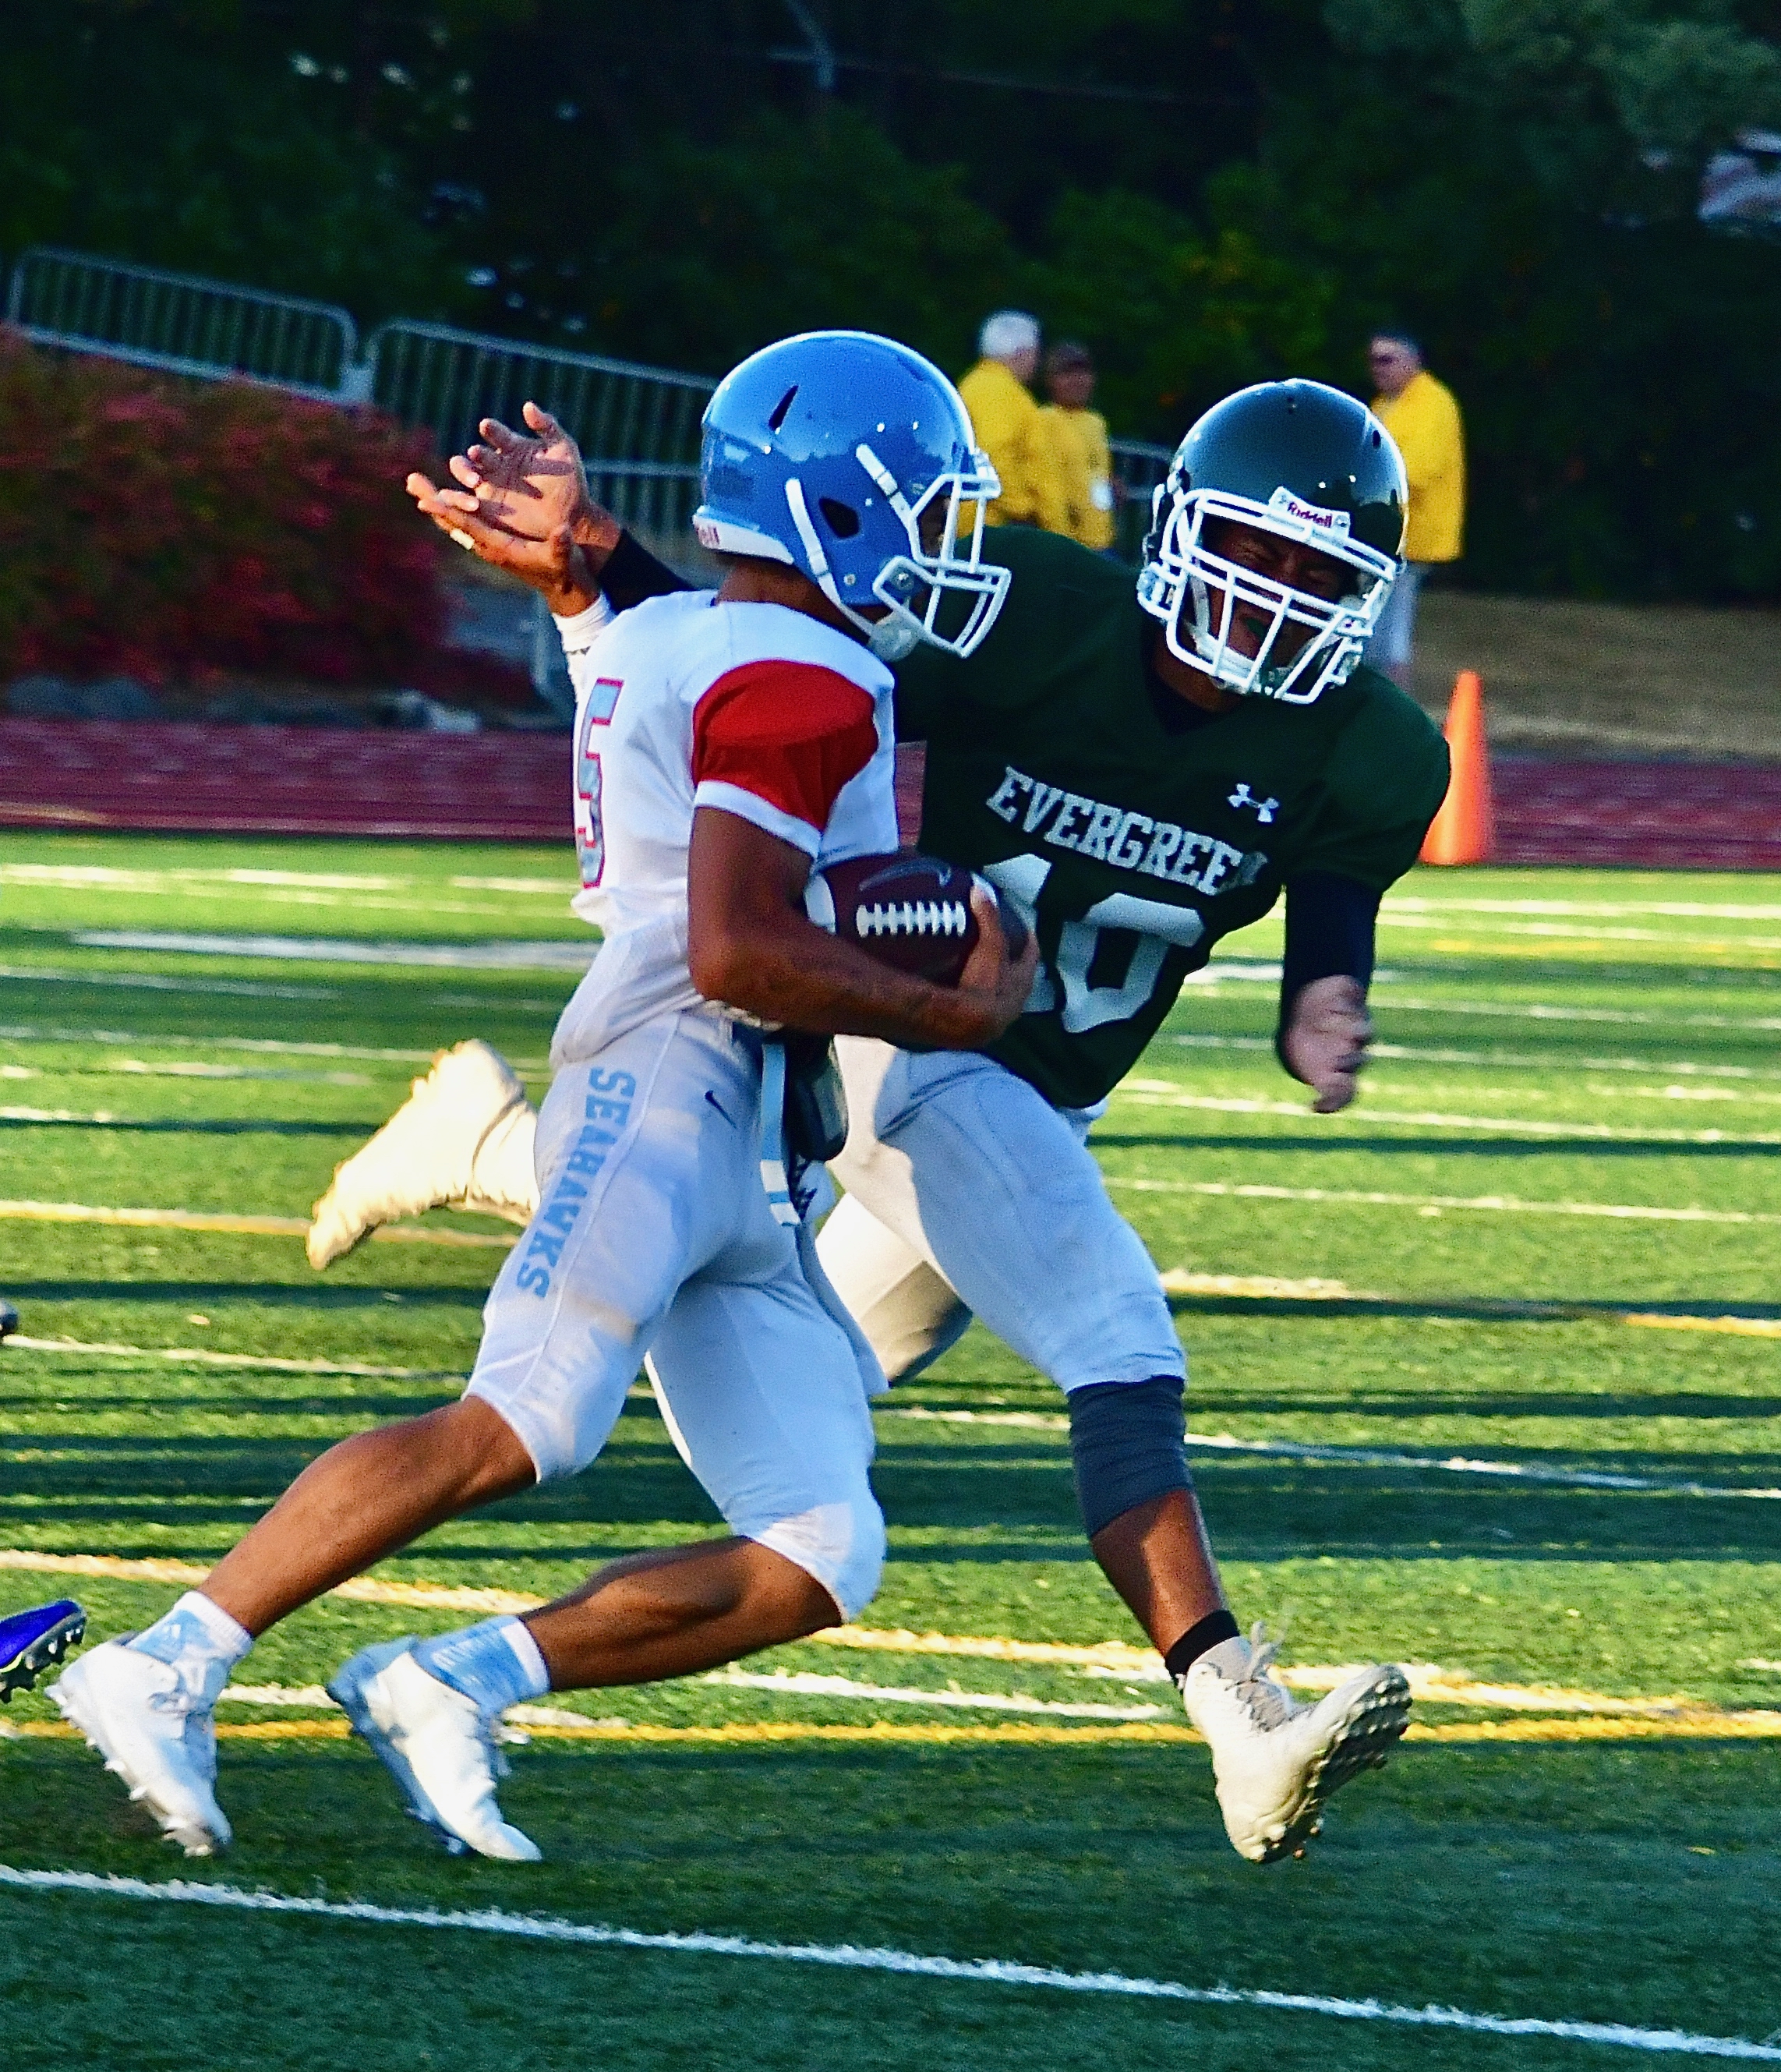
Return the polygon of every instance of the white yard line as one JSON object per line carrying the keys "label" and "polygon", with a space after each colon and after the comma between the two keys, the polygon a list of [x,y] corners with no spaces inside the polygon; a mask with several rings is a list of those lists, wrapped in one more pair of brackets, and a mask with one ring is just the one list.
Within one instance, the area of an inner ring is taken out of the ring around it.
{"label": "white yard line", "polygon": [[585,973],[598,948],[597,937],[560,941],[417,942],[263,935],[226,935],[130,930],[75,931],[68,939],[83,947],[268,960],[504,971],[542,970]]}
{"label": "white yard line", "polygon": [[1738,1018],[1689,1012],[1681,1013],[1566,1005],[1536,1002],[1508,1002],[1459,1000],[1439,1001],[1393,995],[1389,1009],[1463,1017],[1523,1019],[1557,1023],[1579,1022],[1645,1026],[1701,1028],[1736,1031],[1771,1032],[1781,1029],[1781,1018]]}
{"label": "white yard line", "polygon": [[[1250,1440],[1188,1430],[1184,1435],[1188,1445],[1210,1451],[1245,1453],[1322,1464],[1383,1467],[1492,1477],[1556,1486],[1725,1499],[1781,1500],[1781,1488],[1705,1485],[1692,1480],[1559,1468],[1539,1462],[1480,1460],[1459,1455],[1442,1457],[1282,1439]],[[957,1410],[893,1407],[876,1410],[877,1416],[922,1422],[958,1423],[1063,1433],[1069,1428],[1067,1415],[1031,1412]]]}
{"label": "white yard line", "polygon": [[1416,913],[1388,906],[1379,915],[1381,926],[1421,930],[1465,928],[1478,936],[1528,937],[1604,944],[1656,942],[1676,949],[1704,951],[1732,949],[1769,952],[1781,948],[1781,939],[1754,935],[1698,935],[1665,929],[1623,925],[1587,925],[1566,922],[1511,919],[1497,915],[1482,916],[1477,911]]}
{"label": "white yard line", "polygon": [[1207,1197],[1401,1207],[1426,1210],[1585,1216],[1617,1219],[1732,1224],[1763,1224],[1781,1222],[1781,1213],[1688,1207],[1534,1201],[1505,1196],[1460,1197],[1374,1190],[1289,1187],[1262,1183],[1170,1181],[1106,1174],[1105,1184],[1135,1191],[1192,1194]]}
{"label": "white yard line", "polygon": [[179,994],[201,994],[311,1001],[337,999],[340,995],[335,988],[275,984],[244,980],[174,977],[162,973],[95,968],[89,970],[35,965],[0,964],[0,980],[148,990]]}
{"label": "white yard line", "polygon": [[1471,913],[1611,919],[1634,915],[1753,921],[1781,921],[1781,905],[1665,901],[1572,901],[1553,899],[1456,898],[1420,898],[1407,894],[1390,894],[1382,902],[1385,911],[1441,915]]}
{"label": "white yard line", "polygon": [[[220,1049],[277,1055],[283,1054],[392,1063],[430,1064],[440,1053],[436,1050],[400,1048],[216,1034],[192,1035],[37,1025],[0,1024],[0,1042],[49,1044],[89,1044],[103,1047]],[[508,1063],[519,1072],[544,1073],[550,1070],[548,1058],[509,1058]]]}
{"label": "white yard line", "polygon": [[374,1083],[370,1075],[342,1071],[309,1071],[281,1067],[260,1067],[214,1062],[185,1061],[148,1062],[124,1059],[114,1063],[77,1069],[97,1075],[113,1075],[228,1080],[286,1081],[360,1087]]}
{"label": "white yard line", "polygon": [[359,1925],[499,1934],[532,1942],[792,1963],[834,1969],[1286,2013],[1507,2037],[1532,2037],[1664,2054],[1781,2063],[1781,2047],[1728,2037],[1596,2021],[1475,2013],[1449,2007],[1407,2007],[1379,2001],[1217,1986],[1204,1988],[1122,1974],[1073,1972],[1007,1959],[958,1959],[887,1948],[774,1942],[709,1933],[655,1933],[494,1910],[446,1911],[279,1894],[191,1880],[149,1881],[69,1871],[19,1869],[0,1864],[0,1885],[19,1892],[69,1894],[150,1904],[182,1904]]}
{"label": "white yard line", "polygon": [[[1781,1079],[1781,1072],[1741,1066],[1681,1060],[1575,1056],[1561,1050],[1533,1053],[1497,1050],[1481,1051],[1426,1046],[1375,1042],[1369,1051],[1372,1059],[1472,1066],[1490,1069],[1522,1067],[1566,1074],[1589,1071],[1751,1079]],[[1273,1053],[1273,1038],[1234,1037],[1195,1033],[1177,1033],[1163,1039],[1176,1046],[1217,1051],[1225,1050]]]}
{"label": "white yard line", "polygon": [[[1353,1106],[1330,1120],[1381,1122],[1422,1128],[1466,1129],[1591,1141],[1714,1145],[1724,1144],[1768,1147],[1781,1145],[1781,1134],[1740,1133],[1717,1130],[1693,1131],[1625,1128],[1599,1123],[1456,1114],[1432,1111],[1402,1111]],[[1304,1102],[1192,1095],[1179,1091],[1172,1082],[1129,1079],[1115,1089],[1110,1099],[1135,1105],[1169,1107],[1196,1111],[1289,1117],[1303,1121],[1308,1112]]]}
{"label": "white yard line", "polygon": [[462,1382],[466,1376],[456,1370],[427,1370],[348,1362],[228,1353],[199,1348],[145,1347],[125,1343],[84,1342],[65,1338],[43,1338],[16,1333],[6,1341],[6,1348],[47,1353],[153,1359],[215,1367],[352,1377]]}
{"label": "white yard line", "polygon": [[124,891],[231,885],[387,892],[415,887],[420,882],[410,877],[306,873],[285,870],[243,869],[203,869],[144,870],[115,866],[10,863],[0,865],[0,885],[38,886]]}
{"label": "white yard line", "polygon": [[[310,1227],[308,1218],[0,1199],[0,1219],[159,1228],[237,1235],[302,1237]],[[424,1243],[462,1248],[511,1249],[515,1239],[491,1233],[462,1232],[408,1224],[391,1224],[371,1231],[370,1239],[386,1242]]]}

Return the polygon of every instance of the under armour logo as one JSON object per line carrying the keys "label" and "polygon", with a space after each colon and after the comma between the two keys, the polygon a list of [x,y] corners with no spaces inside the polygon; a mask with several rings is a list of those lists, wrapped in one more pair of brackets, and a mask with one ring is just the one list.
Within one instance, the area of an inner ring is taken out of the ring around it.
{"label": "under armour logo", "polygon": [[1269,825],[1274,820],[1280,800],[1271,796],[1264,800],[1254,798],[1248,783],[1239,782],[1235,790],[1228,798],[1227,804],[1233,808],[1250,808],[1255,811],[1259,824]]}

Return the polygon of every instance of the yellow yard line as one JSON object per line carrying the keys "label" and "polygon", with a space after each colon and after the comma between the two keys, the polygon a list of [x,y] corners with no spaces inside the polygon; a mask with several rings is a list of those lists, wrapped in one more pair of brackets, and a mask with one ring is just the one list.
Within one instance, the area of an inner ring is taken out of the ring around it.
{"label": "yellow yard line", "polygon": [[[1781,1709],[1728,1713],[1681,1696],[1623,1697],[1568,1687],[1488,1682],[1437,1663],[1404,1664],[1414,1697],[1422,1702],[1567,1715],[1660,1733],[1781,1735]],[[803,1644],[902,1655],[974,1659],[1044,1666],[1098,1668],[1143,1681],[1162,1681],[1160,1657],[1151,1649],[1118,1639],[1080,1644],[866,1628],[849,1623],[807,1636]],[[328,1593],[351,1601],[491,1614],[522,1614],[545,1601],[531,1594],[492,1589],[396,1584],[357,1577]],[[175,1560],[0,1550],[0,1569],[187,1585],[202,1582],[209,1571],[199,1565]],[[1356,1671],[1356,1664],[1285,1665],[1279,1672],[1290,1685],[1307,1691],[1330,1690]],[[1033,1729],[1030,1732],[1100,1733],[1102,1729]],[[1130,1730],[1141,1737],[1164,1730],[1134,1724]],[[1451,1737],[1446,1726],[1417,1730],[1435,1737]],[[574,1733],[620,1731],[590,1727]],[[1028,1729],[980,1730],[1026,1733]]]}
{"label": "yellow yard line", "polygon": [[1616,1321],[1633,1327],[1680,1331],[1727,1334],[1764,1337],[1781,1337],[1781,1319],[1751,1318],[1729,1315],[1713,1317],[1679,1316],[1659,1314],[1629,1312],[1620,1314]]}
{"label": "yellow yard line", "polygon": [[[0,1199],[0,1219],[169,1229],[196,1233],[301,1238],[309,1232],[310,1221],[301,1217]],[[1166,1293],[1245,1301],[1341,1302],[1381,1306],[1444,1299],[1436,1297],[1397,1297],[1349,1288],[1338,1281],[1242,1276],[1199,1275],[1175,1269],[1160,1276]],[[1647,1329],[1781,1337],[1781,1320],[1738,1316],[1702,1317],[1583,1308],[1560,1302],[1496,1301],[1488,1297],[1459,1297],[1482,1310],[1500,1309],[1506,1318],[1563,1315],[1584,1321],[1615,1322]],[[511,1249],[517,1240],[506,1234],[460,1231],[409,1223],[381,1225],[369,1234],[374,1241],[430,1244],[455,1248]]]}
{"label": "yellow yard line", "polygon": [[[946,1746],[1038,1746],[1195,1744],[1202,1737],[1185,1725],[1134,1724],[1074,1728],[1036,1725],[961,1725],[895,1722],[843,1725],[786,1721],[728,1723],[706,1726],[609,1725],[590,1720],[585,1725],[534,1726],[525,1730],[531,1739],[613,1744],[757,1745],[810,1742]],[[1781,1712],[1696,1712],[1669,1719],[1601,1719],[1572,1717],[1410,1725],[1404,1738],[1410,1741],[1434,1743],[1570,1743],[1674,1739],[1781,1739]],[[244,1741],[345,1740],[351,1731],[344,1719],[323,1718],[220,1723],[217,1738]],[[58,1722],[25,1721],[6,1725],[2,1738],[79,1739],[77,1729]]]}
{"label": "yellow yard line", "polygon": [[[307,1218],[0,1199],[0,1219],[150,1227],[233,1235],[303,1237],[311,1227]],[[510,1249],[515,1240],[504,1235],[458,1231],[405,1224],[383,1226],[370,1233],[374,1240]]]}
{"label": "yellow yard line", "polygon": [[1270,1276],[1197,1274],[1173,1268],[1159,1276],[1166,1293],[1205,1296],[1237,1301],[1263,1301],[1393,1306],[1459,1301],[1480,1312],[1500,1313],[1508,1320],[1564,1318],[1578,1321],[1613,1322],[1647,1329],[1781,1337],[1781,1319],[1730,1315],[1709,1317],[1601,1309],[1554,1301],[1501,1299],[1485,1297],[1397,1296],[1352,1288],[1338,1281],[1286,1279]]}

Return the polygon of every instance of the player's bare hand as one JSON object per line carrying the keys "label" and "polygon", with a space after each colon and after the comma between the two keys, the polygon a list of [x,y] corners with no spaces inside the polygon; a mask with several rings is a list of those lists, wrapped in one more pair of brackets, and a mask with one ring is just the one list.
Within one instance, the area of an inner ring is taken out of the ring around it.
{"label": "player's bare hand", "polygon": [[568,617],[591,606],[599,593],[598,578],[566,523],[540,538],[519,534],[493,516],[474,491],[441,487],[417,471],[408,475],[405,486],[420,512],[460,546],[539,591],[557,615]]}
{"label": "player's bare hand", "polygon": [[576,442],[549,413],[529,401],[523,407],[527,432],[515,431],[496,419],[483,419],[479,425],[480,440],[449,461],[450,471],[462,487],[476,495],[486,517],[522,537],[544,540],[566,527],[588,557],[596,574],[618,541],[621,529],[615,518],[593,500]]}
{"label": "player's bare hand", "polygon": [[1347,1106],[1356,1096],[1359,1073],[1364,1068],[1373,1029],[1361,986],[1352,976],[1338,975],[1313,980],[1297,994],[1281,1046],[1291,1070],[1315,1091],[1314,1112],[1331,1114]]}
{"label": "player's bare hand", "polygon": [[966,1009],[967,1030],[961,1042],[963,1047],[976,1047],[995,1040],[1024,1012],[1032,988],[1038,961],[1037,942],[1029,929],[1019,956],[1011,956],[996,895],[983,886],[976,885],[971,893],[971,907],[979,925],[979,939],[961,972],[957,993],[959,1005]]}

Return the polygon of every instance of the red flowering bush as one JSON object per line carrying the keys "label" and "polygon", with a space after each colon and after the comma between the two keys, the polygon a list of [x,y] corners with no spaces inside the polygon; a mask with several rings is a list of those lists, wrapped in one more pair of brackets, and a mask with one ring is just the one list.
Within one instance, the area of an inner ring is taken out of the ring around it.
{"label": "red flowering bush", "polygon": [[416,514],[401,486],[407,471],[429,459],[428,442],[371,410],[347,411],[236,381],[213,384],[168,380],[108,362],[41,352],[0,331],[0,681],[37,671],[82,678],[121,672],[155,684],[243,668],[349,682],[412,681],[416,662],[436,648],[447,619],[437,536]]}

